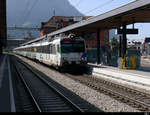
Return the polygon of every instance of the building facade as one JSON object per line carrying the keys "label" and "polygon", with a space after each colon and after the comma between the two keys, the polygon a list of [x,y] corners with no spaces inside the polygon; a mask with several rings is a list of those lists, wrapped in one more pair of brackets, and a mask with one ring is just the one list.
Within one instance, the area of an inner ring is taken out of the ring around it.
{"label": "building facade", "polygon": [[150,55],[150,37],[146,37],[148,38],[145,38],[144,43],[144,47],[143,50],[144,48],[144,52],[146,55]]}
{"label": "building facade", "polygon": [[7,51],[11,51],[15,48],[20,46],[20,44],[22,44],[26,42],[26,40],[24,39],[18,39],[11,38],[7,39],[7,47],[3,50]]}
{"label": "building facade", "polygon": [[40,33],[40,37],[50,33],[57,30],[70,25],[76,23],[80,21],[85,20],[90,17],[92,16],[54,16],[51,18],[46,22],[42,22],[41,25]]}
{"label": "building facade", "polygon": [[[95,63],[97,62],[97,33],[86,33],[84,36],[84,37],[86,44],[87,51],[88,57],[88,62]],[[99,37],[100,41],[100,53],[102,59],[102,55],[104,50],[106,51],[106,49],[109,50],[109,30],[105,29],[104,29],[99,32],[100,36],[99,34],[100,38]]]}

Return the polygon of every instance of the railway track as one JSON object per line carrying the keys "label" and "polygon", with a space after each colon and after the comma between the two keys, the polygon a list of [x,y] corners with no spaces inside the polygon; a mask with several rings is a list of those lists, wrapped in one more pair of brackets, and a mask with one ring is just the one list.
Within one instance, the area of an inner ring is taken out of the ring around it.
{"label": "railway track", "polygon": [[[139,91],[122,85],[121,84],[117,84],[110,81],[108,81],[102,78],[97,78],[90,75],[76,75],[78,76],[71,74],[73,73],[60,73],[62,74],[66,75],[65,76],[70,78],[83,84],[96,90],[101,93],[103,93],[113,98],[129,105],[137,109],[137,110],[144,111],[150,111],[150,94]],[[53,71],[56,71],[54,68]],[[45,67],[47,67],[46,65]]]}
{"label": "railway track", "polygon": [[[85,112],[80,107],[73,102],[67,97],[60,92],[59,90],[54,87],[46,80],[34,71],[29,68],[25,63],[21,62],[19,60],[12,63],[14,64],[14,68],[16,71],[20,79],[20,80],[23,84],[22,86],[26,87],[25,88],[25,90],[28,95],[28,99],[30,99],[30,101],[28,100],[29,103],[25,105],[26,111],[44,112]],[[25,100],[26,102],[26,99]]]}
{"label": "railway track", "polygon": [[141,111],[150,111],[150,94],[146,93],[133,89],[127,87],[119,84],[113,83],[109,81],[107,81],[102,78],[96,78],[92,76],[87,75],[75,77],[75,76],[70,74],[66,74],[66,76],[80,82],[81,83],[86,85],[96,90],[112,97],[133,107]]}

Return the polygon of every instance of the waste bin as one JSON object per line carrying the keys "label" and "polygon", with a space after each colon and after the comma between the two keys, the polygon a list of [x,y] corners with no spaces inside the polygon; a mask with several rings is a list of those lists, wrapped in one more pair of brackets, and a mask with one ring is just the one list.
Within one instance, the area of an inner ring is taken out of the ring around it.
{"label": "waste bin", "polygon": [[120,58],[118,61],[118,65],[120,65],[117,67],[124,69],[136,69],[140,67],[141,59],[141,55],[139,50],[129,50],[128,49],[127,54],[124,58]]}

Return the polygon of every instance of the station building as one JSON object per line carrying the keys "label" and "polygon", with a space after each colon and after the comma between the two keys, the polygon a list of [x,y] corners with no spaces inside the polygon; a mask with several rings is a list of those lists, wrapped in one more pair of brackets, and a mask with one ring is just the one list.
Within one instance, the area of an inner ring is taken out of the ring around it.
{"label": "station building", "polygon": [[51,17],[47,22],[42,22],[41,25],[40,33],[40,37],[55,31],[62,28],[76,23],[80,21],[85,20],[91,17],[92,16],[55,16]]}

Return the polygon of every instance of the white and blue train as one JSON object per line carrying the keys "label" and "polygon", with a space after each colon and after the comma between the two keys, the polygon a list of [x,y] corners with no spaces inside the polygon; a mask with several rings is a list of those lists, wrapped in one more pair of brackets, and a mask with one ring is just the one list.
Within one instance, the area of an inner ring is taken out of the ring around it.
{"label": "white and blue train", "polygon": [[85,40],[79,37],[72,37],[69,36],[65,37],[54,37],[54,39],[52,40],[45,40],[37,42],[31,43],[33,44],[29,44],[13,49],[13,52],[20,55],[30,58],[38,60],[41,62],[57,68],[60,68],[68,66],[75,66],[77,65],[82,66],[86,66],[87,62],[86,48],[85,41]]}

